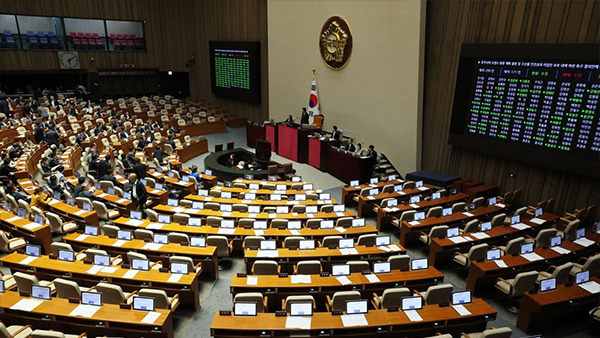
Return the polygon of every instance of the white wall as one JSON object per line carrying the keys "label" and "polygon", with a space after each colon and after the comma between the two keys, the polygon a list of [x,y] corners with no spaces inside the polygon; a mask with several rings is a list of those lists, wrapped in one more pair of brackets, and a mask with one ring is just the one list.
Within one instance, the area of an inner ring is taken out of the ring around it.
{"label": "white wall", "polygon": [[[329,131],[334,124],[349,134],[356,135],[356,142],[362,142],[364,147],[374,143],[376,150],[385,153],[401,174],[419,169],[420,164],[422,81],[422,67],[424,54],[425,4],[424,0],[268,0],[269,117],[281,122],[290,113],[299,118],[301,107],[307,106],[312,76],[312,68],[316,68],[316,74],[321,111],[325,117],[324,129]],[[329,69],[320,58],[318,40],[320,31],[325,21],[334,14],[343,17],[349,24],[353,37],[354,48],[349,63],[344,69],[337,71]]]}

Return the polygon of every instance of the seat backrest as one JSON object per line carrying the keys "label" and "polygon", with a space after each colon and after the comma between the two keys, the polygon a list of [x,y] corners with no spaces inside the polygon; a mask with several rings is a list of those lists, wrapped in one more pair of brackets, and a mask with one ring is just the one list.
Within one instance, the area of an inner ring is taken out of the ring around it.
{"label": "seat backrest", "polygon": [[293,296],[288,296],[285,300],[285,311],[288,313],[292,312],[291,311],[291,306],[293,303],[302,302],[312,302],[313,306],[313,310],[315,306],[315,301],[313,296],[307,295],[291,295]]}
{"label": "seat backrest", "polygon": [[306,223],[306,227],[309,228],[314,229],[318,229],[320,226],[320,222],[324,219],[308,219]]}
{"label": "seat backrest", "polygon": [[309,260],[307,261],[299,261],[297,264],[297,274],[320,274],[322,270],[322,266],[320,261],[316,260]]}
{"label": "seat backrest", "polygon": [[401,299],[404,297],[413,296],[409,288],[404,287],[402,288],[392,288],[384,290],[384,291],[381,297],[381,305],[380,303],[381,308],[386,309],[392,307],[401,307]]}
{"label": "seat backrest", "polygon": [[403,221],[412,221],[414,220],[414,216],[416,212],[415,210],[407,210],[402,213],[399,219],[400,223]]}
{"label": "seat backrest", "polygon": [[187,264],[188,266],[188,272],[190,273],[194,273],[195,271],[195,267],[193,261],[191,257],[183,256],[171,256],[169,259],[169,265],[174,262],[177,263]]}
{"label": "seat backrest", "polygon": [[278,275],[278,265],[276,261],[262,260],[258,260],[256,261],[255,261],[252,267],[252,271],[253,275]]}
{"label": "seat backrest", "polygon": [[426,217],[440,217],[442,214],[443,208],[440,206],[435,206],[437,207],[433,207],[428,210]]}
{"label": "seat backrest", "polygon": [[190,215],[181,213],[175,213],[173,216],[173,221],[174,223],[178,223],[183,225],[187,225],[190,217]]}
{"label": "seat backrest", "polygon": [[262,240],[266,240],[264,236],[246,236],[244,239],[243,244],[243,248],[246,249],[252,247],[259,247]]}
{"label": "seat backrest", "polygon": [[31,286],[39,283],[39,281],[36,276],[33,275],[20,272],[15,272],[13,275],[17,285],[17,290],[18,292],[22,292],[31,293]]}
{"label": "seat backrest", "polygon": [[185,233],[175,232],[173,232],[168,234],[168,242],[171,243],[184,243],[184,242],[189,244],[190,243],[189,236]]}
{"label": "seat backrest", "polygon": [[284,239],[284,246],[285,248],[294,247],[298,247],[300,241],[305,239],[304,237],[300,236],[289,236]]}
{"label": "seat backrest", "polygon": [[257,305],[257,312],[260,313],[265,312],[263,297],[264,296],[260,293],[256,292],[249,292],[245,293],[238,293],[238,294],[234,296],[233,303],[240,302],[255,302]]}
{"label": "seat backrest", "polygon": [[332,245],[338,246],[337,245],[339,244],[339,240],[344,238],[341,236],[337,236],[326,236],[323,238],[322,245],[324,247],[328,247]]}
{"label": "seat backrest", "polygon": [[375,245],[376,241],[377,234],[363,234],[365,235],[360,235],[357,241],[357,245]]}
{"label": "seat backrest", "polygon": [[590,276],[597,276],[600,271],[600,254],[597,254],[593,256],[589,258],[588,258],[584,265],[582,270],[589,270],[590,272]]}
{"label": "seat backrest", "polygon": [[475,245],[470,248],[468,253],[469,263],[473,261],[481,260],[486,258],[486,252],[489,248],[489,246],[486,242],[481,244]]}
{"label": "seat backrest", "polygon": [[538,277],[538,271],[530,271],[517,274],[513,282],[513,286],[511,296],[516,297],[522,296],[524,292],[531,290],[535,285],[535,283]]}
{"label": "seat backrest", "polygon": [[393,270],[409,269],[410,260],[410,256],[406,255],[394,255],[396,256],[392,256],[388,257],[387,261],[390,262],[390,268]]}
{"label": "seat backrest", "polygon": [[428,288],[426,294],[424,298],[425,304],[431,304],[448,303],[451,301],[451,297],[453,289],[453,286],[450,284],[441,284],[439,285],[435,285]]}
{"label": "seat backrest", "polygon": [[143,229],[137,229],[135,230],[134,231],[134,238],[142,240],[150,239],[148,240],[152,241],[153,239],[153,233],[151,230]]}
{"label": "seat backrest", "polygon": [[132,251],[128,251],[127,254],[127,261],[131,264],[133,259],[140,259],[144,260],[147,259],[147,256],[141,253]]}
{"label": "seat backrest", "polygon": [[569,278],[570,272],[573,266],[573,262],[568,262],[566,263],[556,267],[551,275],[551,277],[557,278],[556,279],[557,284],[563,284],[567,282],[568,282]]}
{"label": "seat backrest", "polygon": [[153,298],[154,302],[155,308],[164,309],[169,309],[169,298],[164,290],[145,288],[139,289],[138,295],[141,297],[146,297]]}
{"label": "seat backrest", "polygon": [[350,227],[352,224],[353,217],[341,217],[336,220],[336,227]]}
{"label": "seat backrest", "polygon": [[446,225],[439,225],[441,226],[436,226],[432,227],[429,233],[429,240],[430,242],[432,238],[445,238],[447,235],[447,231],[449,227]]}
{"label": "seat backrest", "polygon": [[116,226],[108,224],[102,224],[101,226],[101,230],[104,235],[112,237],[116,237],[120,229]]}
{"label": "seat backrest", "polygon": [[479,229],[480,221],[477,219],[475,219],[470,221],[465,225],[464,232],[465,233],[475,232],[479,231]]}
{"label": "seat backrest", "polygon": [[459,202],[452,205],[452,209],[453,213],[461,212],[464,211],[465,207],[466,207],[466,203],[464,202]]}
{"label": "seat backrest", "polygon": [[509,240],[506,246],[505,253],[507,255],[511,255],[515,253],[520,253],[520,249],[521,245],[525,242],[523,237],[518,237],[513,239]]}
{"label": "seat backrest", "polygon": [[52,242],[51,244],[52,254],[56,256],[58,256],[59,252],[59,250],[70,251],[74,251],[71,245],[67,243],[59,242]]}
{"label": "seat backrest", "polygon": [[96,285],[96,290],[102,293],[102,299],[103,303],[114,304],[119,304],[125,302],[125,296],[120,286],[115,284],[101,282]]}
{"label": "seat backrest", "polygon": [[59,331],[47,330],[37,329],[32,332],[30,337],[33,338],[62,338],[66,337],[64,333]]}
{"label": "seat backrest", "polygon": [[[207,224],[207,225],[216,227],[220,226],[221,222],[223,219],[222,217],[214,216],[208,216],[206,220]],[[206,208],[206,205],[205,206]]]}
{"label": "seat backrest", "polygon": [[496,215],[492,218],[491,224],[492,222],[492,227],[499,226],[503,224],[506,217],[506,215],[505,213],[501,213]]}
{"label": "seat backrest", "polygon": [[206,240],[206,244],[209,246],[216,246],[217,248],[217,253],[218,257],[222,257],[229,256],[229,243],[227,237],[223,236],[214,235],[210,236],[207,236]]}
{"label": "seat backrest", "polygon": [[473,204],[475,208],[479,208],[479,207],[483,206],[484,202],[485,202],[485,198],[483,197],[477,197],[471,201],[471,204]]}
{"label": "seat backrest", "polygon": [[271,222],[270,226],[273,228],[284,229],[286,229],[289,221],[286,219],[273,219]]}
{"label": "seat backrest", "polygon": [[416,183],[413,181],[406,181],[403,185],[403,190],[412,189],[416,188]]}
{"label": "seat backrest", "polygon": [[359,272],[367,270],[370,270],[370,266],[368,261],[364,261],[360,260],[362,261],[348,261],[347,263],[350,267],[350,272],[353,273]]}
{"label": "seat backrest", "polygon": [[556,236],[557,234],[557,230],[552,228],[548,229],[544,229],[539,232],[536,237],[536,247],[549,247],[550,245],[551,238]]}
{"label": "seat backrest", "polygon": [[512,334],[512,330],[510,328],[506,327],[501,327],[503,328],[491,328],[484,331],[482,333],[480,337],[483,338],[510,338]]}
{"label": "seat backrest", "polygon": [[581,223],[580,219],[576,219],[574,220],[569,222],[566,227],[564,231],[564,235],[565,239],[574,240],[576,237],[576,233]]}
{"label": "seat backrest", "polygon": [[54,283],[58,298],[76,298],[76,299],[80,298],[81,292],[78,284],[72,280],[68,280],[60,278],[55,278]]}
{"label": "seat backrest", "polygon": [[331,311],[345,311],[346,307],[346,301],[351,300],[356,300],[361,299],[361,295],[359,291],[354,290],[352,291],[339,291],[334,293],[332,298]]}

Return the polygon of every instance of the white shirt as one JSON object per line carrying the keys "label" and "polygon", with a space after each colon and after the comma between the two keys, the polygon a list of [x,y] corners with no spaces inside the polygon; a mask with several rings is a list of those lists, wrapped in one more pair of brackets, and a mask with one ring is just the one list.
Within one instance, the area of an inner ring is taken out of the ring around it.
{"label": "white shirt", "polygon": [[138,198],[137,193],[137,188],[136,190],[137,183],[138,181],[136,180],[133,184],[132,193],[132,197],[137,199]]}

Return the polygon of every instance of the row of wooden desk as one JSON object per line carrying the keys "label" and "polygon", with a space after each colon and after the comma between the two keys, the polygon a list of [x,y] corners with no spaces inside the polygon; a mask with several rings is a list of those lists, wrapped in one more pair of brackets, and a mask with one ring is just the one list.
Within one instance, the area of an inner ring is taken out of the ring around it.
{"label": "row of wooden desk", "polygon": [[426,194],[430,195],[434,187],[432,186],[424,186],[417,188],[405,189],[401,191],[397,192],[380,193],[376,195],[368,196],[358,196],[358,204],[357,208],[359,217],[365,217],[374,214],[374,207],[376,204],[380,205],[383,200],[389,198],[394,198],[398,200],[404,201],[409,200],[411,196],[422,194]]}
{"label": "row of wooden desk", "polygon": [[51,253],[51,244],[53,240],[51,231],[49,225],[45,224],[38,224],[26,219],[20,217],[10,212],[0,209],[0,223],[2,227],[2,230],[9,232],[15,237],[22,237],[29,243],[39,245],[46,254]]}

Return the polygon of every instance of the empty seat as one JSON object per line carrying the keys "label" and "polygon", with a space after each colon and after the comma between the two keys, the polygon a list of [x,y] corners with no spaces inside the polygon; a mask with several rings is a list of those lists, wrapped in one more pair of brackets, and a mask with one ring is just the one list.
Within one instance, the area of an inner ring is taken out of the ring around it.
{"label": "empty seat", "polygon": [[0,231],[0,250],[9,253],[22,248],[26,246],[27,242],[24,238],[20,237],[9,238],[7,233],[1,230]]}
{"label": "empty seat", "polygon": [[217,254],[219,258],[221,257],[225,257],[229,256],[230,252],[231,252],[233,243],[229,241],[228,240],[226,236],[210,235],[212,236],[207,236],[206,241],[207,246],[216,246],[217,248]]}
{"label": "empty seat", "polygon": [[460,338],[510,338],[512,334],[512,330],[508,327],[496,328],[491,328],[486,330],[482,332],[468,333],[461,333]]}
{"label": "empty seat", "polygon": [[246,236],[244,239],[243,244],[243,248],[246,249],[250,248],[251,247],[260,247],[260,242],[266,239],[265,238],[264,236]]}
{"label": "empty seat", "polygon": [[172,256],[170,257],[169,258],[169,264],[174,263],[187,264],[188,268],[188,272],[192,272],[191,273],[195,272],[197,273],[201,271],[201,263],[194,265],[194,263],[191,257],[183,256]]}
{"label": "empty seat", "polygon": [[346,307],[346,302],[350,300],[357,300],[361,299],[361,295],[359,291],[354,290],[352,291],[339,291],[334,293],[332,297],[328,295],[326,296],[327,300],[326,307],[328,311],[345,311]]}
{"label": "empty seat", "polygon": [[496,288],[506,294],[514,298],[522,296],[524,292],[531,290],[535,285],[535,283],[538,277],[538,271],[530,271],[517,274],[514,279],[508,279],[498,278],[495,284]]}
{"label": "empty seat", "polygon": [[61,218],[56,214],[51,212],[47,212],[46,217],[48,218],[51,231],[60,234],[64,234],[75,231],[79,227],[75,223],[71,222],[63,222]]}
{"label": "empty seat", "polygon": [[102,299],[103,303],[112,304],[119,304],[124,303],[131,304],[133,300],[133,295],[137,292],[128,293],[124,293],[121,286],[114,284],[101,282],[96,285],[96,290],[102,294]]}
{"label": "empty seat", "polygon": [[363,234],[365,235],[360,235],[357,241],[357,245],[361,245],[368,246],[375,245],[377,236],[377,234]]}
{"label": "empty seat", "polygon": [[388,257],[387,261],[390,262],[390,266],[391,270],[404,270],[409,268],[410,262],[410,256],[406,255],[394,255],[396,256],[392,256]]}
{"label": "empty seat", "polygon": [[251,273],[254,275],[278,275],[279,273],[279,267],[276,261],[262,260],[256,260],[252,266]]}
{"label": "empty seat", "polygon": [[405,221],[409,222],[414,220],[414,216],[416,212],[416,210],[408,210],[403,212],[399,218],[394,218],[391,223],[395,226],[399,228],[402,226],[402,222]]}
{"label": "empty seat", "polygon": [[453,287],[451,284],[442,284],[438,285],[431,286],[425,291],[420,293],[416,291],[415,295],[420,295],[423,299],[425,304],[429,305],[433,304],[446,303],[450,303],[452,295]]}
{"label": "empty seat", "polygon": [[172,232],[168,234],[168,242],[171,243],[176,243],[180,244],[182,243],[186,243],[189,245],[190,242],[189,237],[186,233],[174,232]]}
{"label": "empty seat", "polygon": [[295,303],[302,303],[311,302],[313,305],[313,313],[316,309],[316,303],[314,297],[310,295],[291,295],[293,296],[288,296],[284,299],[283,304],[283,308],[281,309],[289,313],[291,312],[291,305]]}
{"label": "empty seat", "polygon": [[55,287],[52,281],[39,280],[35,275],[28,274],[20,272],[16,272],[12,275],[17,285],[17,291],[20,292],[31,293],[31,286],[36,285],[47,286],[51,288],[52,294],[55,290]]}
{"label": "empty seat", "polygon": [[511,239],[507,242],[506,246],[500,246],[496,247],[499,248],[506,255],[520,254],[520,250],[521,246],[525,241],[525,237],[519,237]]}
{"label": "empty seat", "polygon": [[247,292],[245,293],[239,293],[235,295],[233,301],[234,305],[238,302],[253,302],[257,304],[256,308],[258,313],[266,312],[267,308],[267,303],[268,299],[258,292]]}
{"label": "empty seat", "polygon": [[321,246],[324,247],[334,246],[338,246],[340,238],[341,239],[343,239],[343,237],[338,235],[334,236],[325,236],[323,239]]}
{"label": "empty seat", "polygon": [[30,337],[32,330],[31,325],[24,325],[26,326],[18,325],[13,325],[6,327],[4,323],[0,322],[0,336],[7,338],[23,338]]}
{"label": "empty seat", "polygon": [[597,276],[600,271],[600,254],[595,255],[588,258],[583,258],[579,260],[579,262],[573,264],[570,274],[574,275],[579,272],[586,270],[590,270],[590,276]]}
{"label": "empty seat", "polygon": [[442,213],[443,209],[441,206],[437,206],[429,209],[426,215],[427,218],[432,217],[438,217],[442,216]]}
{"label": "empty seat", "polygon": [[141,229],[135,229],[134,232],[134,238],[146,241],[153,241],[153,233],[151,230]]}
{"label": "empty seat", "polygon": [[289,236],[284,239],[284,241],[283,246],[286,248],[295,247],[299,247],[299,243],[300,241],[305,239],[304,237],[300,236]]}
{"label": "empty seat", "polygon": [[145,288],[139,290],[138,294],[140,297],[144,297],[153,298],[154,302],[155,308],[162,309],[168,309],[174,311],[178,307],[179,303],[179,298],[178,293],[172,297],[168,297],[167,293],[164,290]]}
{"label": "empty seat", "polygon": [[351,273],[355,273],[364,271],[368,271],[370,270],[370,266],[369,261],[364,261],[360,260],[362,261],[348,261],[347,264],[349,265]]}
{"label": "empty seat", "polygon": [[431,243],[432,238],[445,238],[447,234],[447,231],[449,227],[446,225],[441,225],[439,226],[435,226],[431,228],[428,234],[422,232],[420,236],[419,235],[419,240],[428,245],[432,244]]}
{"label": "empty seat", "polygon": [[55,278],[54,283],[56,290],[56,296],[59,298],[67,298],[65,299],[72,298],[79,299],[82,291],[91,291],[91,288],[84,287],[80,287],[77,282],[61,278]]}
{"label": "empty seat", "polygon": [[568,262],[558,266],[551,265],[548,269],[548,271],[540,271],[537,280],[539,281],[543,279],[556,278],[556,284],[563,284],[567,282],[569,278],[570,270],[571,272],[574,263]]}
{"label": "empty seat", "polygon": [[457,252],[454,256],[454,261],[462,265],[462,266],[469,267],[472,261],[482,260],[486,258],[486,253],[489,247],[490,246],[486,243],[476,245],[472,246],[467,253],[463,253]]}
{"label": "empty seat", "polygon": [[402,288],[395,288],[385,289],[382,294],[381,297],[374,292],[373,295],[372,303],[375,309],[386,309],[392,307],[396,307],[401,308],[401,299],[412,295],[411,291],[408,288],[404,287]]}
{"label": "empty seat", "polygon": [[294,267],[295,271],[295,274],[320,274],[322,271],[322,266],[320,261],[316,260],[309,260],[307,261],[301,261],[297,263]]}
{"label": "empty seat", "polygon": [[[74,251],[71,245],[67,243],[59,242],[52,242],[51,245],[52,253],[54,256],[58,256],[60,250],[74,252]],[[75,253],[75,256],[74,254],[76,260],[82,260],[86,258],[86,257],[85,253]]]}

